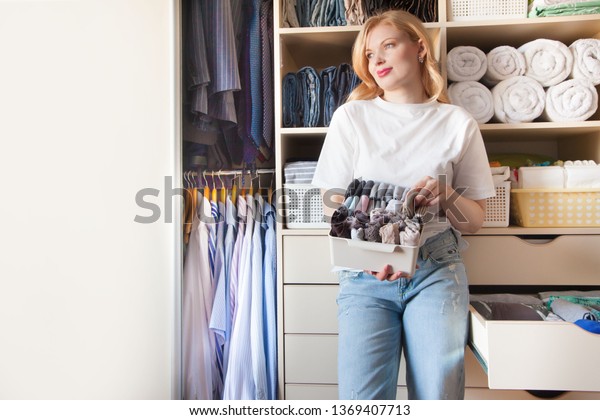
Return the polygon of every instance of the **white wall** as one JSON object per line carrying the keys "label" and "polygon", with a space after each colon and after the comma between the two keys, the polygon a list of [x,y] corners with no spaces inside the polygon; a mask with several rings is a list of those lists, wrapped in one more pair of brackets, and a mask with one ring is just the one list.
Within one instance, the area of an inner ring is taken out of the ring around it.
{"label": "white wall", "polygon": [[178,171],[175,114],[175,44],[174,2],[166,0],[128,0],[0,1],[0,219],[0,399],[165,399],[177,395],[177,302],[176,224],[160,222],[149,224],[134,223],[134,216],[150,214],[136,205],[135,192],[146,187],[161,189],[160,198],[152,197],[163,208],[164,178]]}

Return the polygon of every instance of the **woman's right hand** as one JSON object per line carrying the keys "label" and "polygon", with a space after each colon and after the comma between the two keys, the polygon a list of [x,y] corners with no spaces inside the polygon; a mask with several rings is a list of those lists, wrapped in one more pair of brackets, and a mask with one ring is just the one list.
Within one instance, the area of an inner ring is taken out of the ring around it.
{"label": "woman's right hand", "polygon": [[397,280],[402,277],[408,278],[410,277],[408,274],[401,271],[393,272],[392,267],[388,264],[386,264],[381,271],[372,271],[364,270],[369,274],[374,276],[381,281],[393,281]]}

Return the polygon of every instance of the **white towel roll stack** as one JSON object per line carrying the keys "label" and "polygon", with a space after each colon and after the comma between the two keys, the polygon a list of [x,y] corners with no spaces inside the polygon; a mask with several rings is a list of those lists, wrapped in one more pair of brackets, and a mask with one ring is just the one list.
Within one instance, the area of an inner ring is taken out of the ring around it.
{"label": "white towel roll stack", "polygon": [[477,122],[482,124],[487,122],[493,117],[494,113],[493,97],[489,89],[481,83],[472,81],[466,82],[457,82],[450,85],[448,89],[448,94],[452,103],[466,109],[474,118]]}
{"label": "white towel roll stack", "polygon": [[494,102],[494,115],[500,122],[509,123],[516,123],[531,122],[542,114],[544,110],[546,93],[538,81],[526,76],[516,76],[501,82],[492,89],[492,93]]}
{"label": "white towel roll stack", "polygon": [[546,93],[546,103],[543,117],[549,121],[557,122],[572,121],[584,121],[591,117],[596,111],[598,107],[598,93],[592,82],[586,79],[569,79],[555,86],[549,87]]}
{"label": "white towel roll stack", "polygon": [[527,67],[525,75],[538,81],[543,87],[547,87],[555,85],[565,80],[571,72],[573,67],[573,55],[570,49],[566,45],[559,41],[540,38],[527,43],[518,48],[518,51],[524,54]]}
{"label": "white towel roll stack", "polygon": [[487,70],[483,78],[483,82],[489,86],[494,86],[501,81],[512,77],[525,75],[526,65],[524,55],[515,48],[511,46],[500,46],[491,50],[487,55]]}
{"label": "white towel roll stack", "polygon": [[595,85],[600,85],[600,39],[589,38],[591,39],[580,39],[572,43],[569,47],[573,55],[574,61],[571,77],[575,79],[588,79]]}
{"label": "white towel roll stack", "polygon": [[470,81],[477,81],[481,79],[487,70],[487,61],[486,54],[481,50],[473,46],[459,46],[450,50],[447,57],[447,63],[448,79],[455,82]]}

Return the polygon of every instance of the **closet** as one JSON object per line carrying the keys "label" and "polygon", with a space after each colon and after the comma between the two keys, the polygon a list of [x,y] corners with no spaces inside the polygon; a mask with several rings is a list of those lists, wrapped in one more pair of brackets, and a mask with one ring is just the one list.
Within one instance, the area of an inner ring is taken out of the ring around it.
{"label": "closet", "polygon": [[[328,229],[291,229],[284,224],[278,232],[279,336],[279,373],[280,395],[288,399],[337,399],[337,277],[330,271]],[[598,348],[599,338],[567,323],[549,325],[527,322],[486,322],[474,311],[471,316],[470,350],[466,354],[466,398],[509,399],[535,398],[527,390],[599,391],[597,367],[576,360],[589,360],[589,348]],[[471,286],[509,290],[561,287],[600,286],[600,264],[596,251],[600,246],[600,228],[526,228],[511,226],[504,228],[483,228],[476,234],[464,237],[471,246],[464,254]],[[351,47],[359,28],[355,26],[323,27],[284,27],[283,1],[275,1],[275,44],[276,166],[277,186],[283,185],[285,163],[299,157],[317,159],[327,131],[326,127],[284,128],[282,121],[282,82],[285,75],[307,66],[321,69],[350,61]],[[425,24],[431,36],[445,78],[446,53],[455,46],[474,45],[486,52],[499,45],[517,46],[538,38],[552,38],[568,44],[580,38],[600,38],[600,15],[591,15],[530,19],[522,18],[458,21],[451,20],[450,0],[441,0],[437,3],[438,21]],[[489,123],[480,126],[488,151],[495,153],[518,152],[547,154],[560,159],[591,159],[600,162],[600,112],[587,121],[572,123],[537,122],[516,124]],[[598,392],[567,392],[563,398],[598,398]],[[399,375],[398,398],[406,398],[404,375],[402,370]],[[571,373],[553,375],[552,370]],[[541,366],[547,367],[547,374],[541,374]]]}

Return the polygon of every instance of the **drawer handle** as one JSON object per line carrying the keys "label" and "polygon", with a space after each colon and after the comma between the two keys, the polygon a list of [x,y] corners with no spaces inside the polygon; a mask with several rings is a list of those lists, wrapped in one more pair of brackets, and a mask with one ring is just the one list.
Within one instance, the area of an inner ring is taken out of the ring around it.
{"label": "drawer handle", "polygon": [[517,236],[518,238],[527,243],[533,245],[540,245],[547,244],[552,242],[558,238],[558,236],[547,236],[543,235],[545,236],[534,237],[528,236]]}

